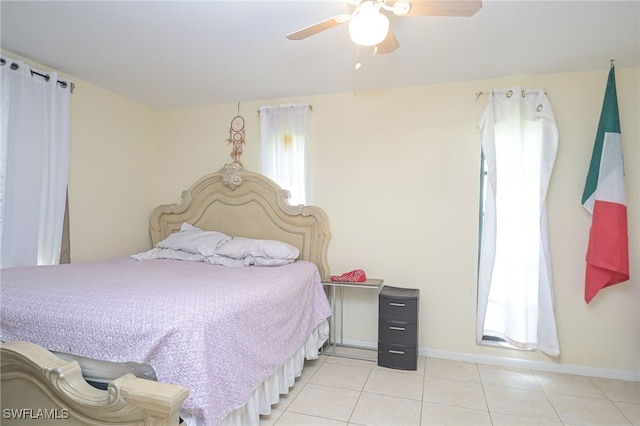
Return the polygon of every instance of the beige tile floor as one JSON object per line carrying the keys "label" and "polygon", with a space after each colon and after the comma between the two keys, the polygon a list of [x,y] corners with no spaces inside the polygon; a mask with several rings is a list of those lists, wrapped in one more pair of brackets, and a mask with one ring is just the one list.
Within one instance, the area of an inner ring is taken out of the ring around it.
{"label": "beige tile floor", "polygon": [[304,372],[295,385],[273,408],[271,416],[261,416],[260,426],[307,425],[379,425],[390,426],[413,425],[474,425],[601,425],[605,426],[624,425],[640,426],[640,383],[509,368],[430,358],[420,357],[417,371],[402,371],[379,367],[376,362],[329,356],[323,356],[317,360],[306,363]]}

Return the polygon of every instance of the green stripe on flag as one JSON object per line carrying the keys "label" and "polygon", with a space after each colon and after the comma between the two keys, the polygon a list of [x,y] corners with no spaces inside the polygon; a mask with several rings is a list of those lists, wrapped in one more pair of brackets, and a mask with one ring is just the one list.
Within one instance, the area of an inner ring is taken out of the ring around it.
{"label": "green stripe on flag", "polygon": [[620,128],[618,107],[615,80],[614,67],[612,66],[609,73],[603,105],[599,123],[588,173],[585,184],[582,200],[583,205],[597,189],[599,177],[601,159],[604,141],[604,136],[606,132],[616,133],[620,133]]}

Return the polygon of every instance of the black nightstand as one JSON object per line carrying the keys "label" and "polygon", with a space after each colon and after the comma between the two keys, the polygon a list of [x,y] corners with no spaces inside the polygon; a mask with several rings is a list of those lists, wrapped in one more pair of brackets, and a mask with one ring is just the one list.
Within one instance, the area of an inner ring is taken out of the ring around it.
{"label": "black nightstand", "polygon": [[416,370],[418,353],[418,320],[419,290],[403,288],[384,286],[379,294],[378,361],[379,366],[403,370]]}

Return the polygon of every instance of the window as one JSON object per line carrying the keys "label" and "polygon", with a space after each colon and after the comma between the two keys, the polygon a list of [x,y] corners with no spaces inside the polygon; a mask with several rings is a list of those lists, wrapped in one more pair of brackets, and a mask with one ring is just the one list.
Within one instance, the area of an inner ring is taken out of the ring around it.
{"label": "window", "polygon": [[481,121],[483,168],[481,175],[481,226],[478,277],[478,303],[477,338],[478,342],[503,341],[520,349],[537,349],[554,356],[559,354],[553,307],[552,283],[545,198],[557,149],[558,132],[550,105],[543,91],[525,92],[517,88],[501,94],[492,93]]}
{"label": "window", "polygon": [[311,107],[307,104],[264,106],[260,108],[261,157],[262,173],[271,178],[284,189],[289,190],[291,196],[289,200],[291,205],[306,204],[307,178],[306,174],[307,162],[308,120],[308,112]]}

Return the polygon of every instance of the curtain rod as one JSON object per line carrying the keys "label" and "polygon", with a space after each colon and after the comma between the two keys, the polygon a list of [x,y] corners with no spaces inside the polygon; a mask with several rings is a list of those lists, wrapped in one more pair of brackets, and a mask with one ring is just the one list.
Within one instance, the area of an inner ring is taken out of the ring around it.
{"label": "curtain rod", "polygon": [[[73,82],[68,82],[61,80],[57,80],[57,84],[59,84],[63,89],[67,87],[68,84],[70,84],[70,92],[73,93],[75,86]],[[49,81],[50,77],[49,75],[33,70],[35,69],[30,69],[31,75],[37,75],[45,79],[45,81]],[[19,64],[12,62],[10,66],[11,70],[15,70],[19,68]],[[0,66],[4,66],[8,62],[6,62],[5,58],[0,58]]]}
{"label": "curtain rod", "polygon": [[305,103],[301,103],[299,104],[284,104],[271,106],[267,105],[260,107],[257,111],[258,116],[260,116],[260,108],[266,107],[268,108],[285,107],[289,107],[291,108],[297,106],[307,106],[310,111],[313,112],[313,106],[310,104]]}
{"label": "curtain rod", "polygon": [[[490,93],[497,94],[503,94],[508,96],[506,97],[510,97],[514,94],[512,90],[491,90],[487,91],[484,91],[476,92],[475,95],[477,101],[481,96],[485,95],[489,95]],[[529,90],[523,90],[522,89],[521,94],[524,98],[525,95],[533,93],[537,93],[540,89],[533,89]],[[543,92],[546,94],[546,91]]]}
{"label": "curtain rod", "polygon": [[312,105],[304,102],[300,103],[288,103],[277,105],[265,105],[261,107],[273,108],[280,107],[288,107],[307,106],[312,112],[313,110],[313,109]]}

